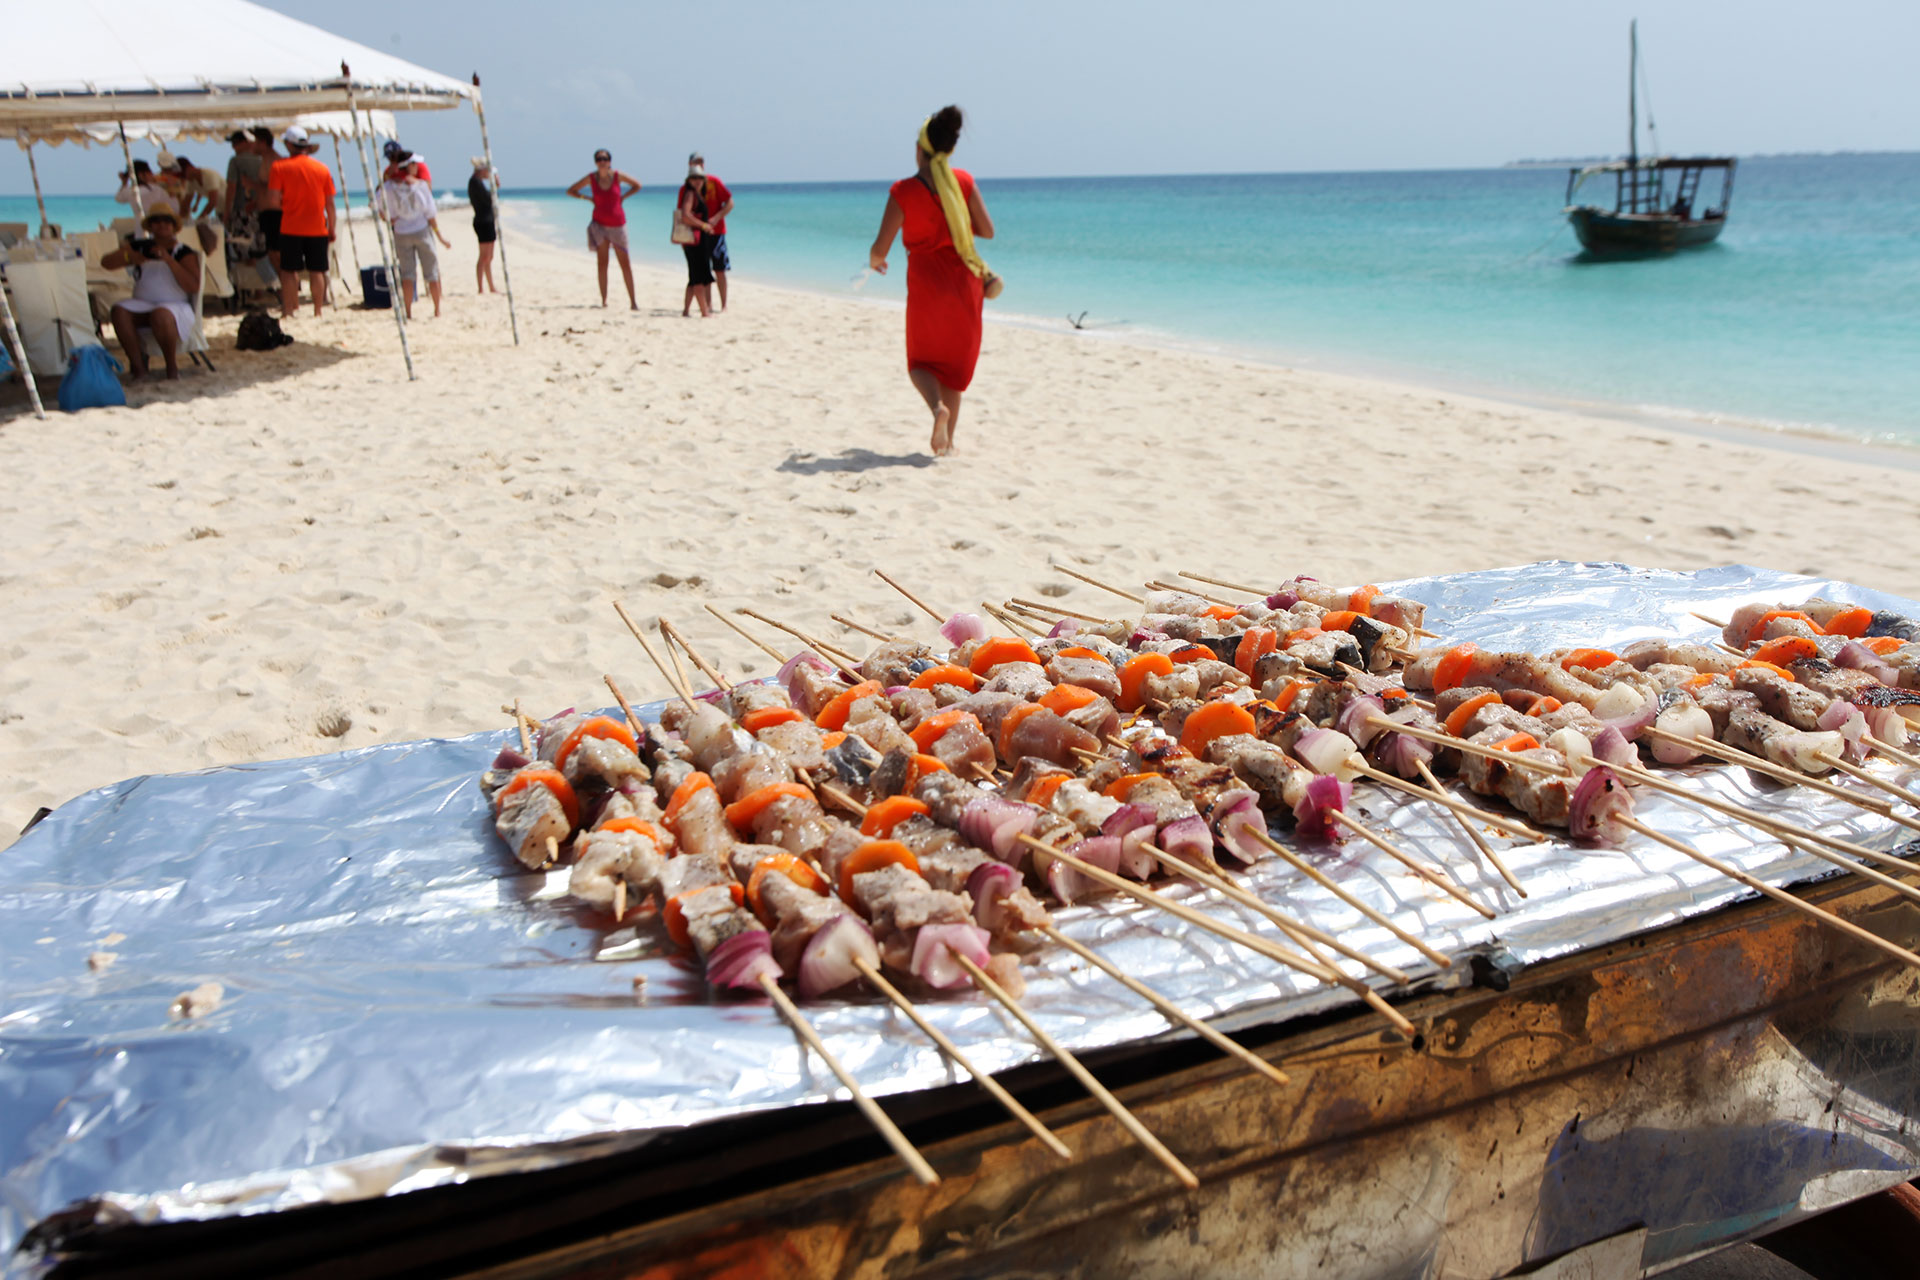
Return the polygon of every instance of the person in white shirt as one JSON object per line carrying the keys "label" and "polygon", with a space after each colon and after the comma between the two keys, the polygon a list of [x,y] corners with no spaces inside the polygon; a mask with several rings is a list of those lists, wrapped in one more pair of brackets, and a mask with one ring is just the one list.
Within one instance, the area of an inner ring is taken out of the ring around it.
{"label": "person in white shirt", "polygon": [[441,313],[442,290],[438,263],[432,240],[436,238],[443,247],[451,247],[437,226],[437,208],[429,184],[419,179],[409,153],[397,160],[379,190],[376,205],[379,214],[391,225],[401,278],[406,315],[411,320],[417,280],[424,276],[437,318]]}
{"label": "person in white shirt", "polygon": [[[129,181],[129,175],[123,171],[120,175],[121,185],[114,198],[118,203],[135,206],[139,217],[159,211],[171,212],[179,216],[178,204],[172,194],[161,185],[145,160],[135,160],[133,167],[133,181]],[[136,183],[138,188],[138,202],[136,206],[135,191]]]}

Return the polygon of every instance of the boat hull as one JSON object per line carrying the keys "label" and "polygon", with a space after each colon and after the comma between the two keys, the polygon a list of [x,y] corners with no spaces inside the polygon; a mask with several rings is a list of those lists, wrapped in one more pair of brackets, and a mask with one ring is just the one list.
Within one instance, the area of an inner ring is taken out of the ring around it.
{"label": "boat hull", "polygon": [[1619,214],[1596,208],[1583,206],[1567,210],[1568,218],[1583,247],[1591,254],[1602,256],[1657,256],[1708,244],[1716,239],[1725,225],[1725,218],[1684,219],[1668,214]]}

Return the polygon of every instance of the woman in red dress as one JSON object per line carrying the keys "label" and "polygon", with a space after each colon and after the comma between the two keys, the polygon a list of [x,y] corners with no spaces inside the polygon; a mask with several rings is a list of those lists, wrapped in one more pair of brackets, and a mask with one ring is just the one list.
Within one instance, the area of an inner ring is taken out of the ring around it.
{"label": "woman in red dress", "polygon": [[[992,239],[994,226],[970,174],[947,164],[962,127],[961,109],[948,105],[926,122],[916,147],[916,176],[894,183],[869,258],[873,270],[884,274],[894,237],[901,232],[908,253],[906,343],[909,377],[933,415],[931,447],[936,457],[951,453],[962,397],[973,377],[981,343],[983,298],[999,292],[999,283],[972,248],[972,239]],[[942,200],[942,183],[951,183],[948,200]],[[954,218],[963,218],[957,245]]]}

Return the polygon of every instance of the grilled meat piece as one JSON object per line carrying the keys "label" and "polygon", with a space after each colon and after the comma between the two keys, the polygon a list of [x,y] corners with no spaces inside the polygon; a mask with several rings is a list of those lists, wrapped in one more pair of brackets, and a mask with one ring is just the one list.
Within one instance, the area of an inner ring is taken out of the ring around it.
{"label": "grilled meat piece", "polygon": [[1118,674],[1113,664],[1100,659],[1056,656],[1046,663],[1045,672],[1055,683],[1086,688],[1116,703],[1121,695]]}
{"label": "grilled meat piece", "polygon": [[884,687],[909,685],[914,678],[930,664],[937,664],[936,656],[928,646],[910,641],[891,640],[879,643],[860,663],[857,669],[864,679],[876,681]]}

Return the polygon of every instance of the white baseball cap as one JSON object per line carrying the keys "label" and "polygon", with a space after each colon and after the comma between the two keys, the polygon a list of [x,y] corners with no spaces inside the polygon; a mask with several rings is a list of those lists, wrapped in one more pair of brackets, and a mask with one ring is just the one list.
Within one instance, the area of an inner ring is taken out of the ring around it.
{"label": "white baseball cap", "polygon": [[285,143],[290,145],[307,146],[310,141],[308,132],[304,127],[297,125],[287,127],[282,134],[282,138]]}

